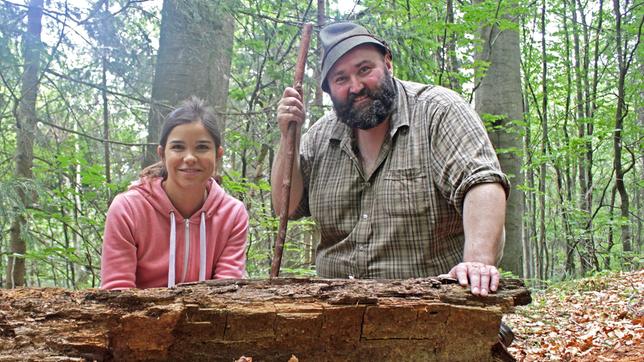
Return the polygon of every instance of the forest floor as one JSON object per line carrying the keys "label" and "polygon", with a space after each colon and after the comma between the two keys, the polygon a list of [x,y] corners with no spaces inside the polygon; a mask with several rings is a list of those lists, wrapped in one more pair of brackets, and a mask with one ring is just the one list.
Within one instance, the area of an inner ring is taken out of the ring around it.
{"label": "forest floor", "polygon": [[558,284],[541,291],[532,291],[533,302],[529,305],[518,307],[515,313],[504,317],[504,321],[512,328],[515,334],[515,339],[508,351],[520,362],[537,361],[643,361],[644,347],[642,343],[644,336],[644,269],[634,272],[611,273]]}

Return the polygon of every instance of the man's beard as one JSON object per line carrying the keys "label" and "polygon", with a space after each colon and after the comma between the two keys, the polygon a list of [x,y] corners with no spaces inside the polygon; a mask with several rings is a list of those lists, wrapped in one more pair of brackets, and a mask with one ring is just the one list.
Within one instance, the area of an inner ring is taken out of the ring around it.
{"label": "man's beard", "polygon": [[[385,73],[380,83],[376,89],[372,90],[365,87],[357,94],[351,93],[347,101],[343,103],[331,96],[334,108],[339,120],[350,127],[365,130],[373,128],[385,121],[391,114],[393,110],[396,96],[396,90],[391,73],[385,68]],[[354,99],[364,95],[369,98],[364,101],[365,105],[354,105]]]}

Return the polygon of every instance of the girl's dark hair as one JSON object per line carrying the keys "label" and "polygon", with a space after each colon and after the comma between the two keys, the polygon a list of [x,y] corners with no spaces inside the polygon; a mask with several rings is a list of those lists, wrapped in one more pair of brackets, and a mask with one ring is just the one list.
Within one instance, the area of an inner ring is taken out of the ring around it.
{"label": "girl's dark hair", "polygon": [[[206,105],[204,101],[194,96],[182,101],[180,106],[168,114],[165,119],[161,132],[159,143],[161,147],[165,148],[169,135],[174,128],[178,126],[195,122],[201,122],[212,138],[215,144],[215,153],[221,144],[221,136],[213,110]],[[141,171],[140,177],[144,178],[151,177],[158,177],[167,178],[167,171],[162,161],[156,163],[147,167]]]}

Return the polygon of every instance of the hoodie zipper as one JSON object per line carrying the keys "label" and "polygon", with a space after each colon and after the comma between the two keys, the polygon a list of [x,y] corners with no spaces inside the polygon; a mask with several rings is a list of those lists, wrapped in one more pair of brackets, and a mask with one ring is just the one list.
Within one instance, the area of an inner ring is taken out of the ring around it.
{"label": "hoodie zipper", "polygon": [[189,257],[190,249],[190,234],[189,219],[185,219],[184,238],[184,247],[185,251],[184,256],[183,270],[182,277],[182,282],[185,282],[185,280],[187,273]]}

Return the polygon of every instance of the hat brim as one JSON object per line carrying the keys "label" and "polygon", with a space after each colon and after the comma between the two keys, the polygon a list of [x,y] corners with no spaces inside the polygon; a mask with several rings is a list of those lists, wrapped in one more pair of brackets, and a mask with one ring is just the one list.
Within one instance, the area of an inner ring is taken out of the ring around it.
{"label": "hat brim", "polygon": [[386,52],[387,48],[378,40],[368,35],[356,35],[343,40],[337,44],[324,56],[321,74],[321,87],[323,91],[329,93],[327,78],[328,73],[338,60],[349,51],[358,46],[364,44],[373,44],[379,47]]}

